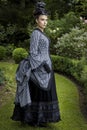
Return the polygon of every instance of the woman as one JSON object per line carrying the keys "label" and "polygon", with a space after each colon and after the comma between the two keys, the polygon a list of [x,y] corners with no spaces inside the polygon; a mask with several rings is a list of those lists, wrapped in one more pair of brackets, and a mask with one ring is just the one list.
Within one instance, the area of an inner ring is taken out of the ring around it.
{"label": "woman", "polygon": [[56,122],[60,121],[60,114],[59,109],[57,96],[56,89],[54,74],[52,67],[52,64],[50,56],[49,49],[50,42],[49,38],[45,35],[44,30],[46,28],[47,24],[48,17],[48,13],[45,9],[45,3],[43,2],[37,2],[35,12],[34,10],[34,15],[37,25],[37,26],[33,31],[31,35],[30,42],[30,58],[29,58],[31,69],[31,73],[34,74],[35,78],[39,82],[35,82],[35,79],[34,81],[31,75],[31,78],[29,80],[29,85],[31,100],[31,104],[27,105],[24,107],[23,108],[19,105],[15,105],[14,113],[13,114],[12,119],[18,121],[24,122],[30,124],[28,125],[36,126],[40,126],[44,127],[48,125],[45,125],[50,122]]}

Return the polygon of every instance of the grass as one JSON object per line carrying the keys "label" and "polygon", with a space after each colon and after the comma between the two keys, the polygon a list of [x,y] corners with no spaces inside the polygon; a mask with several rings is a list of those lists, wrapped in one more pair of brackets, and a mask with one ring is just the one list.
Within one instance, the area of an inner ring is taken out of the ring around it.
{"label": "grass", "polygon": [[[15,79],[14,81],[14,76],[17,65],[9,63],[5,62],[7,63],[0,63],[0,67],[4,67],[5,69],[6,74],[7,78],[9,78],[8,82],[11,81],[4,87],[3,92],[4,99],[2,96],[3,105],[0,108],[0,130],[45,130],[43,129],[48,130],[87,130],[87,123],[84,118],[80,110],[79,103],[79,98],[78,89],[77,89],[75,84],[71,81],[65,77],[60,75],[56,73],[55,72],[56,88],[58,96],[59,104],[60,108],[60,112],[62,121],[61,121],[57,123],[51,123],[49,124],[50,128],[42,128],[36,127],[38,128],[31,127],[27,125],[23,125],[19,122],[12,121],[10,118],[10,117],[12,114],[14,106],[13,102],[14,100],[14,96],[16,88]],[[4,93],[7,92],[7,94]],[[9,85],[9,84],[10,84],[10,88]],[[8,90],[10,91],[5,91]],[[2,93],[1,91],[0,94]]]}
{"label": "grass", "polygon": [[8,99],[15,94],[15,85],[16,87],[15,80],[15,76],[14,76],[17,66],[16,64],[12,63],[4,62],[0,62],[0,69],[1,67],[4,71],[4,72],[6,79],[5,86],[4,86],[2,91],[0,93],[0,105],[3,104],[4,104],[8,101],[6,100],[10,100]]}

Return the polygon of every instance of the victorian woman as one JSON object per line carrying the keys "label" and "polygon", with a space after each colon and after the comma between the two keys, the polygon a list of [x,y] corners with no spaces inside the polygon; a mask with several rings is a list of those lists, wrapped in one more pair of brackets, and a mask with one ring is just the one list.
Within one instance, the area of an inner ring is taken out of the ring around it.
{"label": "victorian woman", "polygon": [[[20,122],[26,123],[33,126],[46,126],[46,124],[52,122],[56,122],[60,121],[60,114],[58,100],[56,90],[56,86],[55,82],[54,73],[52,66],[52,63],[50,55],[49,48],[51,43],[49,38],[48,38],[44,32],[45,27],[46,28],[48,20],[48,13],[45,9],[45,5],[47,5],[43,2],[37,2],[34,12],[34,17],[36,21],[37,25],[36,27],[33,31],[30,38],[30,51],[29,62],[31,70],[30,77],[29,79],[28,77],[28,85],[25,85],[24,89],[27,89],[27,92],[30,94],[27,96],[31,96],[28,98],[26,97],[24,101],[25,102],[26,102],[26,98],[27,99],[31,101],[23,104],[26,104],[24,105],[19,102],[18,105],[16,102],[15,104],[14,113],[13,111],[12,119],[18,121],[22,121]],[[23,93],[21,97],[21,101],[24,94]],[[22,65],[24,65],[23,62]],[[30,87],[29,88],[29,89],[26,88]],[[17,102],[17,101],[18,100],[14,101]],[[20,66],[19,68],[21,68]],[[26,83],[26,80],[25,81]],[[26,87],[27,86],[29,87]]]}

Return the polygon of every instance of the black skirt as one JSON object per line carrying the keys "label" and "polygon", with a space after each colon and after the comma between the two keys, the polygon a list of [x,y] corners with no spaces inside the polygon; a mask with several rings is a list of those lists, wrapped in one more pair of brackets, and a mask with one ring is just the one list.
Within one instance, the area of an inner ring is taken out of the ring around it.
{"label": "black skirt", "polygon": [[50,89],[46,91],[47,90],[44,90],[39,87],[31,80],[29,80],[29,85],[31,97],[32,102],[31,105],[28,105],[22,108],[21,109],[20,104],[15,105],[14,111],[12,116],[12,120],[19,121],[27,123],[33,123],[31,122],[37,123],[41,123],[56,122],[60,121],[60,114],[58,100],[56,91],[56,87],[54,75],[54,73],[52,70],[51,79],[51,80],[49,84],[50,85]]}

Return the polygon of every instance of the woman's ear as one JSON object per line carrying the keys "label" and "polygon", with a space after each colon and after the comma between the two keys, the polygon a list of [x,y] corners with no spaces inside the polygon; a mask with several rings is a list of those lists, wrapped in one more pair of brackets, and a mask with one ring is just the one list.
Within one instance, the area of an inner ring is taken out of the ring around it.
{"label": "woman's ear", "polygon": [[36,23],[38,23],[38,20],[36,18]]}

